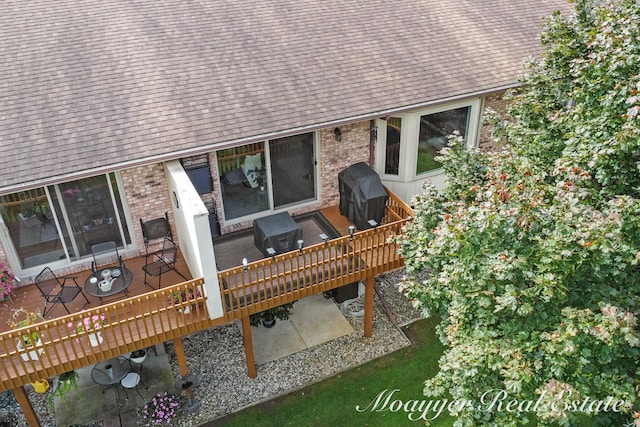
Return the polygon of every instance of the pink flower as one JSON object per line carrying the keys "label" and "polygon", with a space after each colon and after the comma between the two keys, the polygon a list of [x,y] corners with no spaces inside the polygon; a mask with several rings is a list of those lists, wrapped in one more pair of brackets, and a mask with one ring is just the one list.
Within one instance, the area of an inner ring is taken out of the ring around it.
{"label": "pink flower", "polygon": [[[81,333],[86,332],[92,330],[96,330],[101,329],[106,322],[106,316],[103,314],[99,315],[94,315],[90,317],[87,317],[78,322],[75,326],[76,332]],[[70,328],[74,328],[74,324],[70,321],[67,326]]]}

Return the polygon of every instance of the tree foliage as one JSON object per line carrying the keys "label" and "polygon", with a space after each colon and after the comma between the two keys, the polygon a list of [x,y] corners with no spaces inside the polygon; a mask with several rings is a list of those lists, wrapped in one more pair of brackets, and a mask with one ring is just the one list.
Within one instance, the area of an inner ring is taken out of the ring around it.
{"label": "tree foliage", "polygon": [[[448,347],[440,361],[440,373],[425,382],[426,396],[446,396],[475,402],[471,406],[456,409],[457,425],[520,425],[535,418],[539,425],[551,424],[574,425],[582,412],[601,425],[640,424],[640,333],[637,323],[640,310],[640,60],[640,6],[637,1],[623,0],[606,3],[593,0],[576,0],[574,16],[552,15],[541,39],[546,49],[541,58],[529,60],[520,90],[511,94],[510,120],[494,117],[495,135],[505,149],[494,154],[468,150],[456,135],[441,157],[449,182],[441,192],[429,187],[413,200],[416,218],[399,238],[409,277],[402,289],[424,316],[440,315],[439,336]],[[541,402],[535,411],[505,409],[509,400]],[[509,395],[501,406],[488,407],[486,401],[502,389]],[[621,402],[615,410],[584,404],[610,399]]]}

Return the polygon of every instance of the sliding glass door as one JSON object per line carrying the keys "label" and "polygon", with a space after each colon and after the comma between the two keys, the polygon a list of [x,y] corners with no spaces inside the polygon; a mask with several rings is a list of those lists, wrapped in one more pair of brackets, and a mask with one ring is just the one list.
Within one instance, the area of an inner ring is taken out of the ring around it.
{"label": "sliding glass door", "polygon": [[217,151],[216,155],[225,221],[234,220],[264,212],[277,210],[316,199],[316,168],[314,134],[308,133]]}
{"label": "sliding glass door", "polygon": [[112,173],[56,185],[0,196],[0,206],[5,239],[14,250],[15,257],[19,260],[21,268],[26,269],[56,262],[69,262],[90,255],[93,244],[114,240],[120,248],[131,242],[116,175]]}
{"label": "sliding glass door", "polygon": [[221,150],[216,153],[218,174],[220,174],[220,181],[225,219],[233,219],[249,215],[269,209],[269,204],[267,196],[267,189],[264,142]]}
{"label": "sliding glass door", "polygon": [[269,148],[271,164],[271,178],[273,193],[274,208],[278,208],[315,199],[315,167],[313,143],[313,134],[309,133],[275,140],[269,142]]}

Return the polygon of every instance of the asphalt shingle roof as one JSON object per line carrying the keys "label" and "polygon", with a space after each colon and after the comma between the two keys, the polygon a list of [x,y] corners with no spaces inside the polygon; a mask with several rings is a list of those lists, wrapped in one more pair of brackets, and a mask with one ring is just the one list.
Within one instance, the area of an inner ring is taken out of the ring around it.
{"label": "asphalt shingle roof", "polygon": [[538,39],[543,15],[568,7],[565,0],[396,0],[392,2],[377,0],[227,0],[76,0],[4,1],[0,9],[0,171],[0,193],[59,177],[109,170],[230,144],[239,141],[354,118],[511,85],[521,72],[522,59],[541,50]]}

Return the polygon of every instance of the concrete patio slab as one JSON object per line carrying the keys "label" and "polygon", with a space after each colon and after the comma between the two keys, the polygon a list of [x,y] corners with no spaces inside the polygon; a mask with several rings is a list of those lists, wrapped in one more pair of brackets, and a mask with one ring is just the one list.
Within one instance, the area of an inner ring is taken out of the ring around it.
{"label": "concrete patio slab", "polygon": [[[77,370],[79,374],[78,385],[78,393],[71,391],[62,402],[59,398],[54,399],[56,424],[60,426],[89,424],[98,420],[117,418],[126,419],[123,414],[143,406],[155,395],[162,392],[176,393],[175,388],[175,380],[166,354],[156,356],[153,351],[147,348],[148,356],[143,365],[141,376],[148,389],[143,384],[139,385],[138,389],[142,397],[137,394],[135,390],[128,390],[126,395],[121,387],[107,389],[103,386],[95,384],[91,378],[91,371],[94,364]],[[117,389],[122,406],[118,407],[115,394]]]}
{"label": "concrete patio slab", "polygon": [[298,332],[308,348],[316,346],[352,332],[354,330],[334,302],[330,299],[326,299],[321,295],[313,295],[302,299],[294,304],[294,312],[290,318],[290,320]]}
{"label": "concrete patio slab", "polygon": [[252,327],[252,336],[255,361],[257,365],[261,365],[307,348],[304,341],[290,320],[282,320],[278,319],[275,326],[271,328],[259,327]]}
{"label": "concrete patio slab", "polygon": [[[350,324],[342,314],[332,299],[326,299],[321,295],[313,295],[299,300],[294,304],[292,313],[288,320],[282,320],[278,319],[275,326],[271,328],[260,327],[252,327],[252,339],[256,364],[261,365],[280,358],[321,344],[351,333],[354,331]],[[237,322],[238,326],[242,331],[241,323]]]}

